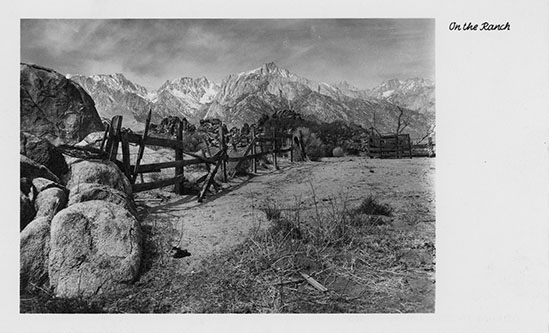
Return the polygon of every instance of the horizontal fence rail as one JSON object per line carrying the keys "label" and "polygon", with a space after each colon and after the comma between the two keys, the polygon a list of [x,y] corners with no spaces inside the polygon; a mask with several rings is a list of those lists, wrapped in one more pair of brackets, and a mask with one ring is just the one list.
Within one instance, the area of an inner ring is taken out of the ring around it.
{"label": "horizontal fence rail", "polygon": [[372,128],[368,148],[368,157],[387,158],[401,158],[407,155],[407,157],[412,158],[412,146],[409,134],[390,134],[382,135],[376,130]]}
{"label": "horizontal fence rail", "polygon": [[[162,138],[149,136],[149,131],[152,111],[149,111],[146,121],[144,131],[141,135],[133,133],[122,128],[122,116],[114,116],[109,124],[107,121],[106,127],[99,151],[104,152],[107,158],[117,163],[132,183],[132,188],[134,192],[146,191],[171,185],[175,185],[175,193],[184,194],[185,167],[193,165],[204,164],[208,167],[208,173],[198,179],[198,182],[204,181],[198,200],[202,201],[210,186],[220,187],[214,179],[217,172],[221,172],[222,179],[226,182],[229,176],[227,172],[227,163],[237,162],[230,177],[234,177],[244,161],[251,161],[252,172],[257,172],[257,159],[268,155],[272,155],[274,167],[278,169],[277,154],[290,153],[290,159],[293,163],[294,151],[297,147],[302,156],[306,156],[302,146],[294,144],[293,134],[277,133],[276,128],[272,128],[271,133],[255,133],[255,128],[251,128],[250,134],[230,141],[236,153],[235,141],[248,143],[242,156],[228,156],[227,136],[231,135],[221,123],[218,129],[217,137],[209,131],[205,134],[218,145],[213,148],[219,149],[217,153],[209,157],[185,151],[185,144],[183,140],[183,122],[179,121],[176,125],[176,139]],[[143,164],[142,160],[147,146],[173,149],[175,160],[171,161]],[[147,183],[143,182],[143,174],[158,172],[170,168],[175,168],[175,176],[170,178]],[[137,154],[130,154],[129,144],[139,147]],[[117,161],[118,147],[122,145],[122,161]],[[135,163],[131,164],[131,157],[135,157]],[[137,183],[138,176],[142,182]],[[211,147],[208,145],[208,153]],[[210,165],[215,167],[210,169]]]}

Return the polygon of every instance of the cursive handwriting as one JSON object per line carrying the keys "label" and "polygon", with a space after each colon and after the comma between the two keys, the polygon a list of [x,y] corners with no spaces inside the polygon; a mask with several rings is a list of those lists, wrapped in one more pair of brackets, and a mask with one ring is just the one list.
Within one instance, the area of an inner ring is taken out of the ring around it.
{"label": "cursive handwriting", "polygon": [[449,30],[452,31],[501,31],[503,30],[510,31],[510,23],[508,22],[503,23],[495,24],[489,22],[485,22],[478,24],[470,22],[466,22],[462,24],[458,24],[458,23],[454,21],[449,24]]}

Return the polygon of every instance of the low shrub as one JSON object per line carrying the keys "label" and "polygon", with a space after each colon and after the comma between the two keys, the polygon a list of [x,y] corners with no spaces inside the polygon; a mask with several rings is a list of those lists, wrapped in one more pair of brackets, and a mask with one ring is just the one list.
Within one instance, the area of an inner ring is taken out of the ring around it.
{"label": "low shrub", "polygon": [[359,207],[352,211],[352,215],[362,214],[369,215],[373,215],[392,216],[393,210],[389,205],[379,202],[376,198],[370,195],[365,199],[363,200]]}
{"label": "low shrub", "polygon": [[272,220],[276,220],[280,218],[281,216],[281,210],[277,205],[275,202],[269,200],[264,203],[264,205],[261,209],[266,215],[267,219],[271,221]]}

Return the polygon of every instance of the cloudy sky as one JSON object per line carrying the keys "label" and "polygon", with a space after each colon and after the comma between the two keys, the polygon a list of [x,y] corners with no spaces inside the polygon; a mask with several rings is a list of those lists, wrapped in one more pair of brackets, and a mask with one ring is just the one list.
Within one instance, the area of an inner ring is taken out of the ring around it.
{"label": "cloudy sky", "polygon": [[23,19],[21,23],[21,61],[46,66],[63,73],[88,75],[122,73],[131,80],[150,89],[156,89],[167,80],[184,76],[195,77],[204,76],[219,83],[229,74],[250,70],[272,61],[298,75],[322,82],[333,83],[345,80],[360,88],[370,88],[388,79],[418,77],[434,79],[435,55],[435,22],[431,19],[256,19],[213,19],[157,20],[151,19],[129,20],[85,20]]}

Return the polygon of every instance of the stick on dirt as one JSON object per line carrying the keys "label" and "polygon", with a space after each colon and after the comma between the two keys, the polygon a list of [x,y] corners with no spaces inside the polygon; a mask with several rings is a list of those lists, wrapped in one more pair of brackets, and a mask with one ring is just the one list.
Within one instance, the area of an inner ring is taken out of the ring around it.
{"label": "stick on dirt", "polygon": [[308,275],[302,272],[299,272],[302,277],[310,284],[318,290],[324,292],[328,290],[327,288],[322,285],[317,281]]}

